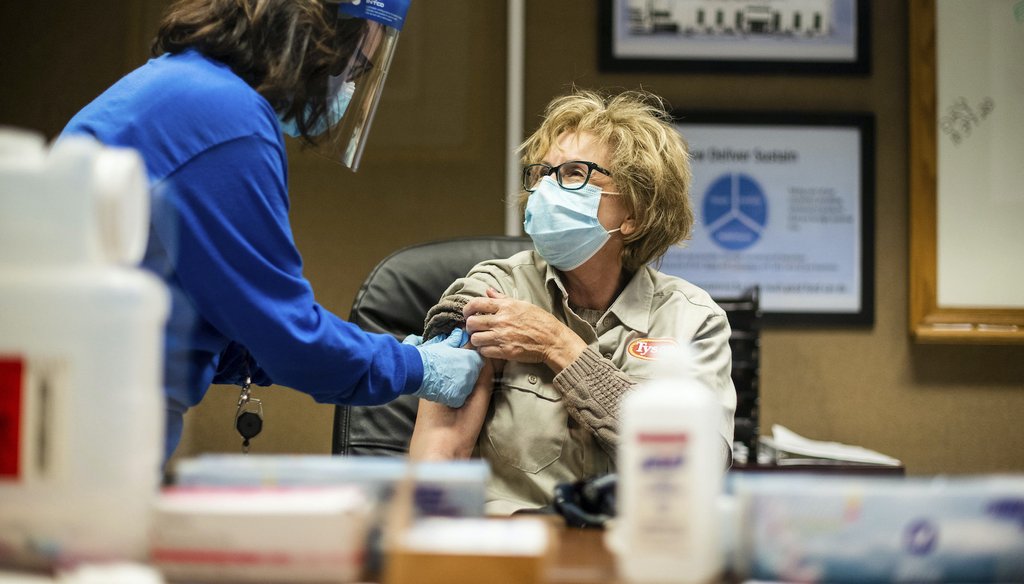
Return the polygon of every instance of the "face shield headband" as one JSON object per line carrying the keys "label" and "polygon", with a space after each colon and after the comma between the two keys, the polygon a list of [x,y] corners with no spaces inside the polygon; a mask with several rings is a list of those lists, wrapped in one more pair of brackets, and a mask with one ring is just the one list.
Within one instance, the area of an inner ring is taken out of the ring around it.
{"label": "face shield headband", "polygon": [[327,0],[328,6],[337,6],[340,20],[354,18],[366,20],[368,25],[354,44],[352,55],[340,74],[328,79],[326,101],[328,109],[319,129],[323,139],[317,147],[321,154],[338,161],[355,172],[358,168],[370,129],[396,48],[399,35],[411,0]]}

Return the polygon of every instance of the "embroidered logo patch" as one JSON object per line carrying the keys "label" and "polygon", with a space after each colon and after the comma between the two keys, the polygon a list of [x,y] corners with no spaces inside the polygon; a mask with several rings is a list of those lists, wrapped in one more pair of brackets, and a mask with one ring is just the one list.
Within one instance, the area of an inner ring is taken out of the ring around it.
{"label": "embroidered logo patch", "polygon": [[675,339],[669,338],[640,338],[634,340],[628,345],[627,350],[628,354],[634,357],[645,360],[656,360],[660,351],[664,348],[677,346]]}

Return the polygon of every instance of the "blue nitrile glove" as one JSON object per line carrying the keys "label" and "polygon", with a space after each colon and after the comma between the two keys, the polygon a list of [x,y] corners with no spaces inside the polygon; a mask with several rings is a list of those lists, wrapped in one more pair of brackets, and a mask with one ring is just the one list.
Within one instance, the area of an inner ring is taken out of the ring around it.
{"label": "blue nitrile glove", "polygon": [[402,344],[406,344],[415,346],[419,346],[423,344],[423,337],[419,335],[411,334],[402,339]]}
{"label": "blue nitrile glove", "polygon": [[461,348],[466,338],[462,329],[456,329],[447,337],[440,335],[418,346],[423,363],[423,381],[420,388],[413,395],[451,407],[458,408],[462,406],[474,387],[483,364],[483,358],[475,351]]}

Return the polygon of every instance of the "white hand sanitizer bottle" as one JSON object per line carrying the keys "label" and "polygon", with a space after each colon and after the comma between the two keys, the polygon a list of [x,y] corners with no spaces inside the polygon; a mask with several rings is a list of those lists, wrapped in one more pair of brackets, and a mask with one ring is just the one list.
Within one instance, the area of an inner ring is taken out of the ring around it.
{"label": "white hand sanitizer bottle", "polygon": [[723,442],[718,430],[722,407],[707,387],[693,377],[692,370],[692,348],[685,346],[674,350],[663,350],[659,356],[664,365],[658,378],[639,386],[623,400],[618,458],[617,518],[608,542],[616,553],[619,574],[628,582],[706,582],[714,580],[721,570],[722,562],[716,501],[720,493],[724,469]]}

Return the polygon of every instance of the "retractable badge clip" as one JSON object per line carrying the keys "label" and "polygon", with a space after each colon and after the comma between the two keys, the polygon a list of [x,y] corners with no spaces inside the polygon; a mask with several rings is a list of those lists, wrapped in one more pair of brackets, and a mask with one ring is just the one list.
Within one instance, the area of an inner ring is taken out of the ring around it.
{"label": "retractable badge clip", "polygon": [[263,423],[263,413],[261,400],[251,397],[251,378],[247,376],[242,387],[235,416],[235,427],[243,439],[242,446],[242,454],[248,454],[250,440],[255,437],[261,432]]}

